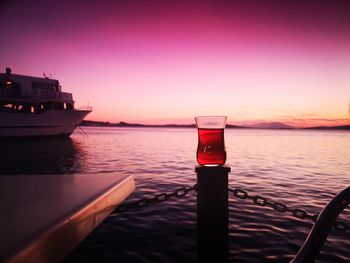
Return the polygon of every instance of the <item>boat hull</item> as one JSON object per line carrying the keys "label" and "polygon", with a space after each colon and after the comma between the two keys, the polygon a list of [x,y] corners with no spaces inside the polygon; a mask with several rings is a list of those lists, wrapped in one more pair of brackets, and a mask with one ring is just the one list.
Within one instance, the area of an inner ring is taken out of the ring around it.
{"label": "boat hull", "polygon": [[49,111],[39,114],[8,113],[0,113],[0,139],[8,139],[15,138],[13,139],[26,138],[55,138],[68,137],[82,121],[87,114],[91,112],[90,110],[62,110],[60,111],[57,110],[53,111]]}

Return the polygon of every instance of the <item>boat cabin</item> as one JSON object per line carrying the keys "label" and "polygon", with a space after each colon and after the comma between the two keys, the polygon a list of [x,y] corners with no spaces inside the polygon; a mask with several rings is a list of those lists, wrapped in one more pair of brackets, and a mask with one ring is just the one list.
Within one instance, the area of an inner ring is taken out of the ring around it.
{"label": "boat cabin", "polygon": [[27,113],[41,113],[50,110],[74,110],[74,102],[71,93],[62,92],[61,87],[58,80],[48,78],[48,77],[41,78],[37,77],[28,76],[13,74],[12,73],[10,68],[6,68],[6,73],[0,73],[0,112]]}

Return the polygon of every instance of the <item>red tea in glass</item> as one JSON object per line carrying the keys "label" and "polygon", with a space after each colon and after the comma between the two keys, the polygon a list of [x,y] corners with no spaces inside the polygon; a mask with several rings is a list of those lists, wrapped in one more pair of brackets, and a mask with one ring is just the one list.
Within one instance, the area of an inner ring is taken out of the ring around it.
{"label": "red tea in glass", "polygon": [[206,117],[197,117],[195,118],[198,130],[198,139],[197,156],[197,160],[200,165],[207,166],[215,166],[224,165],[226,160],[226,153],[224,141],[224,130],[227,118],[223,116],[208,116]]}
{"label": "red tea in glass", "polygon": [[226,158],[226,154],[224,142],[224,129],[198,129],[198,134],[199,138],[197,152],[197,160],[200,165],[221,165],[225,164]]}

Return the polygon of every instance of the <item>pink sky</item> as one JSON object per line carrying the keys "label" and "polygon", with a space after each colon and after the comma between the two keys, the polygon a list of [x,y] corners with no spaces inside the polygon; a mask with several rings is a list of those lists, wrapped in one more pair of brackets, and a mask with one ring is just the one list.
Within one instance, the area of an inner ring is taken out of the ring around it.
{"label": "pink sky", "polygon": [[95,109],[87,119],[116,122],[122,121],[154,124],[165,123],[193,123],[193,117],[199,115],[228,115],[229,123],[240,124],[267,121],[280,121],[298,126],[350,124],[348,117],[350,94],[350,4],[346,1],[331,5],[296,3],[292,1],[236,1],[99,1],[95,4],[80,1],[49,3],[42,1],[31,3],[21,0],[6,2],[0,5],[1,24],[0,67],[11,66],[13,73],[39,76],[44,73],[60,80],[64,90],[73,93],[77,106],[89,104]]}

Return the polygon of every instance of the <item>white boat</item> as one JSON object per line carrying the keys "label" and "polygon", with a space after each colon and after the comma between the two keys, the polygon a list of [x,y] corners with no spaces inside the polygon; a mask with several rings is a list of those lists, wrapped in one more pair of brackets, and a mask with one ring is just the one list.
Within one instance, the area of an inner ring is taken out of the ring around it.
{"label": "white boat", "polygon": [[0,73],[0,139],[9,138],[31,138],[54,137],[68,137],[81,122],[87,114],[92,111],[92,107],[85,107],[81,109],[75,109],[73,97],[71,93],[62,92],[61,87],[58,80],[52,79],[46,77],[42,78],[13,74],[10,68],[6,68],[6,73]]}

